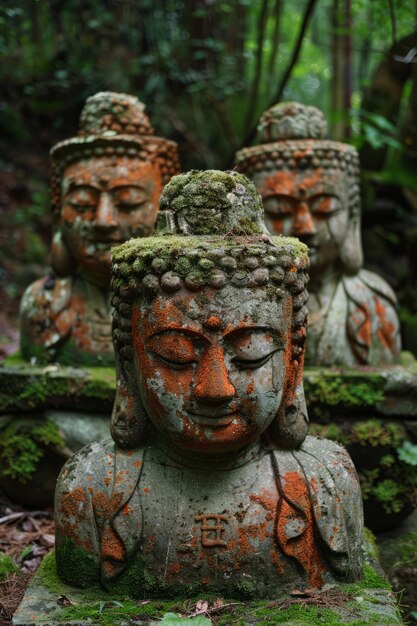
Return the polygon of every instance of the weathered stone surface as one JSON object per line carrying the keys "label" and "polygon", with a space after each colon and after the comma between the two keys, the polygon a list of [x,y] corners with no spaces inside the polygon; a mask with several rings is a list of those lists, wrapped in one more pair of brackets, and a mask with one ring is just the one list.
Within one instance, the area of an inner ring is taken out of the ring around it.
{"label": "weathered stone surface", "polygon": [[[173,179],[163,194],[168,206],[177,208],[176,193],[181,200],[181,220],[172,220],[170,234],[130,241],[113,250],[112,303],[114,307],[113,333],[118,377],[111,429],[113,440],[90,445],[71,458],[62,471],[56,491],[57,562],[59,575],[68,583],[86,587],[99,582],[110,591],[122,590],[129,598],[144,594],[159,597],[211,592],[249,598],[274,598],[299,586],[318,588],[341,581],[358,581],[362,572],[362,505],[356,473],[346,450],[327,440],[307,436],[307,417],[302,382],[306,329],[307,248],[294,239],[266,236],[258,225],[261,207],[254,185],[236,173],[193,173]],[[213,217],[212,234],[181,236],[181,223],[192,227],[204,197],[227,214],[231,204],[247,218],[246,233],[242,234],[242,221],[234,214],[233,223]],[[235,188],[235,200],[223,198]]]}
{"label": "weathered stone surface", "polygon": [[363,259],[360,235],[360,218],[359,167],[358,154],[353,146],[325,139],[326,125],[323,115],[318,109],[292,102],[277,104],[262,115],[260,122],[259,144],[239,151],[236,156],[237,170],[250,176],[263,197],[266,224],[270,233],[297,236],[309,246],[310,266],[309,303],[309,337],[306,358],[307,364],[328,366],[339,365],[353,366],[357,364],[376,366],[398,362],[400,348],[400,339],[396,297],[388,284],[376,274],[362,269]]}
{"label": "weathered stone surface", "polygon": [[109,298],[111,247],[134,237],[145,237],[152,233],[156,217],[159,196],[164,182],[180,170],[175,143],[155,136],[142,104],[136,97],[112,92],[101,92],[88,98],[81,115],[78,136],[55,145],[51,150],[52,168],[52,204],[55,220],[55,230],[51,250],[52,274],[30,285],[23,296],[20,311],[22,355],[28,360],[35,358],[39,363],[58,362],[68,365],[113,365],[114,359],[111,338],[111,320]]}

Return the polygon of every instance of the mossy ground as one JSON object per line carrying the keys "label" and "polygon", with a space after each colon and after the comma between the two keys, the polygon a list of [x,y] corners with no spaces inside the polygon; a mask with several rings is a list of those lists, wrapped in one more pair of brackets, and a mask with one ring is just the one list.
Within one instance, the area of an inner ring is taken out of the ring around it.
{"label": "mossy ground", "polygon": [[[258,626],[267,626],[271,624],[285,624],[293,626],[305,626],[313,624],[326,624],[330,626],[340,626],[347,623],[351,626],[402,624],[394,612],[387,614],[378,611],[377,601],[371,590],[389,591],[389,584],[367,563],[364,569],[364,577],[361,582],[352,584],[341,584],[336,586],[343,596],[347,594],[350,600],[342,602],[340,606],[329,608],[322,606],[296,604],[282,609],[277,601],[245,602],[234,599],[223,599],[225,608],[212,614],[215,626],[245,626],[249,623]],[[172,623],[163,617],[170,612],[176,615],[191,615],[198,600],[206,600],[210,607],[216,598],[215,594],[186,599],[177,597],[169,601],[145,598],[136,600],[127,599],[122,593],[108,593],[99,587],[91,585],[87,590],[77,590],[62,583],[57,577],[54,554],[50,553],[44,560],[38,573],[41,583],[53,597],[65,596],[75,604],[62,608],[59,620],[90,621],[96,626],[116,626],[120,624],[151,623]],[[182,626],[198,624],[198,618],[187,619],[171,622]],[[366,615],[361,613],[362,605],[367,605]]]}

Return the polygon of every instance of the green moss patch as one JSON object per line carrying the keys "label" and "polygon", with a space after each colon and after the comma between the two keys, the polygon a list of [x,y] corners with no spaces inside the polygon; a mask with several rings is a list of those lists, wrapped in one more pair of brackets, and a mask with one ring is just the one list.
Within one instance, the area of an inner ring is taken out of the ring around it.
{"label": "green moss patch", "polygon": [[179,597],[170,600],[150,599],[144,590],[140,597],[133,601],[125,592],[113,590],[110,594],[92,583],[85,591],[71,587],[60,581],[57,575],[54,556],[52,552],[44,559],[37,576],[43,587],[42,597],[49,592],[51,602],[55,608],[58,596],[65,596],[72,604],[61,608],[55,621],[89,621],[96,626],[116,626],[128,623],[147,623],[154,622],[163,626],[205,626],[201,620],[206,616],[185,617],[193,614],[197,602],[203,600],[208,602],[209,616],[215,618],[216,626],[246,626],[250,623],[256,626],[266,626],[270,624],[285,624],[293,626],[304,626],[323,623],[329,626],[376,624],[383,626],[401,623],[394,607],[386,602],[390,586],[373,568],[368,562],[365,566],[363,580],[357,583],[332,585],[329,590],[317,591],[317,604],[294,598],[274,601],[244,601],[237,599],[222,599],[223,607],[213,610],[214,604],[218,598],[217,594],[198,594],[189,598]]}
{"label": "green moss patch", "polygon": [[18,354],[5,360],[0,368],[0,411],[31,410],[49,408],[78,408],[111,410],[114,400],[116,383],[115,378],[115,369],[111,367],[85,367],[81,369],[53,364],[45,367],[39,366],[33,366],[22,360]]}
{"label": "green moss patch", "polygon": [[326,371],[322,370],[317,371],[318,370],[306,370],[306,375],[304,381],[305,392],[309,407],[315,410],[315,405],[320,405],[324,407],[340,407],[345,410],[349,410],[353,408],[371,407],[375,407],[376,404],[384,401],[385,395],[383,390],[384,382],[383,378],[380,374],[372,372],[352,374],[348,371],[345,375],[341,376],[331,370]]}
{"label": "green moss patch", "polygon": [[4,553],[0,551],[0,582],[5,581],[11,574],[18,573],[20,570],[16,565],[11,557]]}
{"label": "green moss patch", "polygon": [[44,455],[47,446],[64,446],[64,441],[56,425],[48,420],[38,420],[27,418],[13,418],[4,422],[0,428],[0,474],[16,479],[24,485],[34,474],[40,460]]}

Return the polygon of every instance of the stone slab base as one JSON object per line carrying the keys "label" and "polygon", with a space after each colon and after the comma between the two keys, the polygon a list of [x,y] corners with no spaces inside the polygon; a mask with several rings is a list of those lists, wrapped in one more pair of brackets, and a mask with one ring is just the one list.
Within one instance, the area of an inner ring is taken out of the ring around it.
{"label": "stone slab base", "polygon": [[[384,580],[367,563],[368,572],[361,583],[329,586],[320,591],[309,592],[303,597],[294,596],[288,599],[258,601],[230,600],[224,599],[223,607],[214,609],[215,598],[176,599],[167,601],[151,599],[126,600],[120,597],[114,598],[105,591],[98,589],[81,590],[61,583],[56,577],[53,554],[49,556],[31,582],[13,620],[13,626],[109,626],[128,626],[132,625],[167,626],[177,622],[164,618],[167,614],[191,615],[197,601],[208,601],[208,618],[213,617],[217,626],[266,626],[270,624],[281,624],[285,626],[305,626],[315,624],[362,626],[372,624],[379,626],[402,625],[394,595]],[[198,625],[200,621],[196,617],[177,621],[179,626]],[[372,580],[373,587],[368,586]]]}

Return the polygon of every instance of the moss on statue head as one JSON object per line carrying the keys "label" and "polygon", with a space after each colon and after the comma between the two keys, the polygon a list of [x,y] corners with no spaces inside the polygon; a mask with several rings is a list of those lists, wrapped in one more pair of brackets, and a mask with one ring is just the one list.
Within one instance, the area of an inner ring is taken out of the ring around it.
{"label": "moss on statue head", "polygon": [[160,207],[155,234],[171,235],[177,233],[188,235],[219,235],[223,234],[246,235],[267,233],[263,218],[263,207],[261,197],[253,183],[243,175],[233,171],[224,172],[215,170],[201,171],[193,170],[187,173],[174,177],[164,189],[160,199]]}
{"label": "moss on statue head", "polygon": [[164,189],[160,201],[160,206],[162,210],[168,207],[176,211],[189,208],[190,206],[197,207],[218,208],[229,207],[231,202],[227,195],[233,192],[246,197],[246,201],[250,200],[257,209],[263,214],[261,198],[254,184],[245,175],[232,171],[207,170],[203,171],[192,170],[187,173],[174,176]]}

